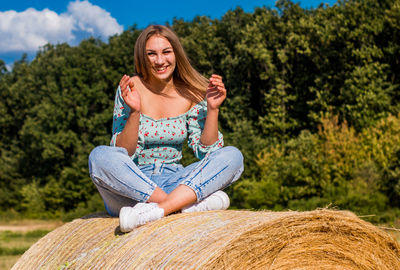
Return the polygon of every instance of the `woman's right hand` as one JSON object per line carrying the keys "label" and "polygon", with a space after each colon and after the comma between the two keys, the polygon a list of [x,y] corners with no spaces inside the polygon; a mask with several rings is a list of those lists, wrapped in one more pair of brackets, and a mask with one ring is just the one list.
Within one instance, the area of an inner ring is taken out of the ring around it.
{"label": "woman's right hand", "polygon": [[130,108],[132,113],[133,112],[140,112],[141,108],[140,96],[137,90],[135,88],[134,90],[134,85],[133,78],[127,75],[124,75],[120,81],[119,85],[121,90],[121,94],[124,101]]}

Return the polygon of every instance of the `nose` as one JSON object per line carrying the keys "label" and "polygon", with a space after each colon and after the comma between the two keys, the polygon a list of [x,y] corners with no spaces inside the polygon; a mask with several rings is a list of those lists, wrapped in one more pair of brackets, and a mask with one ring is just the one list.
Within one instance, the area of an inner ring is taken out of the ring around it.
{"label": "nose", "polygon": [[155,61],[155,64],[160,65],[162,65],[165,61],[163,54],[157,54]]}

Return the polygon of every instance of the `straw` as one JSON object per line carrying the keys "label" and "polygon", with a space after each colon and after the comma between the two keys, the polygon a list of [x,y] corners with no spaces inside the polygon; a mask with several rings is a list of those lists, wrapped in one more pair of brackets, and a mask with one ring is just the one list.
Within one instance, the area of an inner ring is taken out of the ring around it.
{"label": "straw", "polygon": [[172,215],[140,227],[127,234],[122,234],[119,230],[117,218],[112,218],[103,213],[77,219],[49,233],[30,248],[18,261],[12,269],[286,269],[400,269],[400,246],[393,237],[371,224],[360,219],[350,212],[323,209],[305,212],[290,211],[286,212],[250,211],[213,211]]}

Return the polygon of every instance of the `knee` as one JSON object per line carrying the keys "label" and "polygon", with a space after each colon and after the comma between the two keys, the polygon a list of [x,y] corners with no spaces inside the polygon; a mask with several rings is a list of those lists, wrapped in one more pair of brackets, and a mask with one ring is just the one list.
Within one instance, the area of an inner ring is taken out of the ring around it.
{"label": "knee", "polygon": [[242,154],[240,150],[237,148],[233,146],[228,146],[221,148],[223,158],[227,163],[239,167],[237,168],[242,168],[243,166],[243,161],[244,159]]}
{"label": "knee", "polygon": [[101,145],[94,148],[91,152],[89,156],[89,165],[92,164],[97,164],[101,162],[103,159],[105,155],[106,157],[105,153],[107,150],[107,148],[108,146]]}
{"label": "knee", "polygon": [[111,149],[116,147],[104,146],[106,145],[102,145],[94,148],[91,152],[88,159],[89,167],[89,171],[91,175],[94,169],[95,171],[97,168],[101,168],[108,163],[109,163],[109,159],[111,158],[113,149]]}

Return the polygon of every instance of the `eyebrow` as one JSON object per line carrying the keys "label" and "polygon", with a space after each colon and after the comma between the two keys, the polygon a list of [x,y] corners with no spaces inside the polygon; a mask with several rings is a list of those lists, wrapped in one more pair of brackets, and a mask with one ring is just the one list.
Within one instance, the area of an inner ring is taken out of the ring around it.
{"label": "eyebrow", "polygon": [[[171,47],[167,47],[163,49],[161,50],[163,51],[169,49],[174,49]],[[151,52],[156,51],[151,49],[146,49],[147,52]]]}

